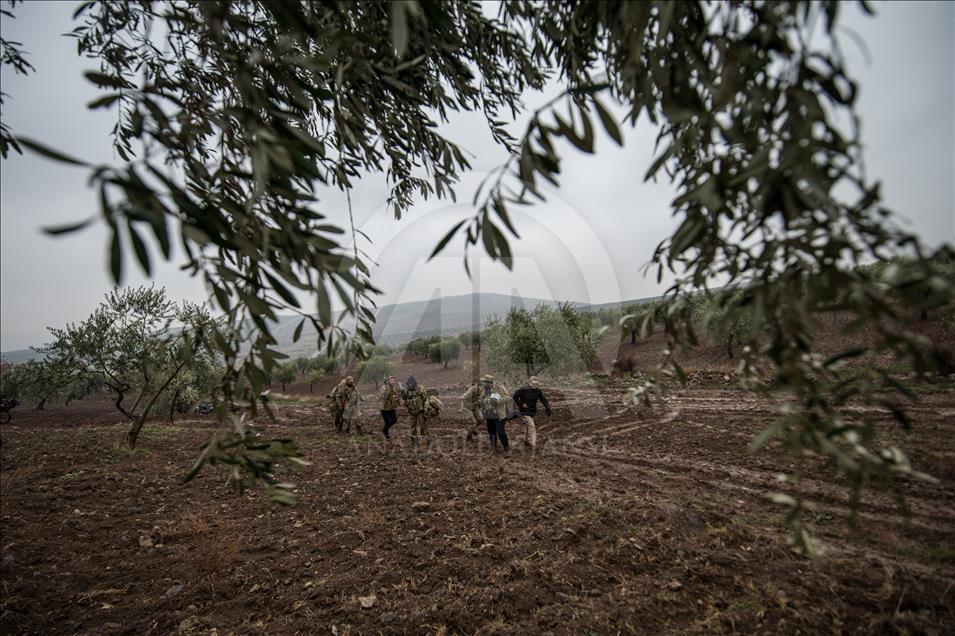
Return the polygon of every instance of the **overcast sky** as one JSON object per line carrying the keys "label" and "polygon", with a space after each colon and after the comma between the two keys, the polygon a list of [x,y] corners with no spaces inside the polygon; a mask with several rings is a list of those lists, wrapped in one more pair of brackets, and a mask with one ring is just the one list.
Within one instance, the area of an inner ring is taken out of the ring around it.
{"label": "overcast sky", "polygon": [[[516,260],[513,273],[498,264],[483,264],[477,277],[480,291],[588,302],[606,302],[657,295],[662,290],[653,277],[643,278],[640,268],[673,226],[669,205],[673,190],[667,183],[642,183],[642,176],[651,162],[655,130],[645,125],[625,132],[625,148],[619,148],[606,138],[598,139],[596,157],[565,147],[561,190],[551,193],[549,202],[516,215],[515,222],[524,240],[513,245]],[[869,47],[871,65],[848,37],[843,42],[852,72],[859,81],[868,173],[883,180],[883,197],[929,245],[955,239],[955,3],[877,3],[877,18],[864,18],[853,5],[845,8],[844,24],[859,34]],[[43,343],[47,327],[84,319],[110,287],[106,264],[106,232],[100,226],[57,240],[41,233],[40,227],[72,222],[98,213],[95,193],[86,187],[87,172],[28,155],[0,163],[0,348],[5,351]],[[98,93],[81,75],[93,64],[77,56],[74,41],[58,35],[69,31],[75,2],[27,3],[16,8],[17,19],[2,18],[3,37],[23,42],[37,73],[24,78],[2,69],[2,91],[10,95],[2,116],[11,129],[92,162],[118,162],[107,135],[115,122],[115,112],[84,108]],[[458,244],[430,264],[424,261],[438,239],[455,222],[471,214],[468,205],[427,202],[418,206],[398,222],[384,206],[388,191],[382,178],[373,177],[355,187],[351,196],[358,225],[373,239],[361,246],[375,257],[374,282],[386,292],[380,304],[471,292],[476,286],[463,272]],[[470,153],[475,172],[462,180],[457,199],[467,203],[484,174],[505,160],[476,116],[464,115],[452,121],[450,133]],[[154,278],[174,298],[205,299],[203,285],[179,271],[174,263],[155,267]],[[332,219],[348,219],[343,195],[330,191],[321,207]],[[126,282],[134,285],[146,280],[130,259]],[[528,95],[529,106],[542,101],[541,95]]]}

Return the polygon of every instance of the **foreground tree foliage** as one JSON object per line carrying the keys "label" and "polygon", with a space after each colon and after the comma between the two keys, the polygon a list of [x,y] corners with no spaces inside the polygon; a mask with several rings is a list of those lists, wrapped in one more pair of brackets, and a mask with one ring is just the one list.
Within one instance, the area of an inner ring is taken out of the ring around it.
{"label": "foreground tree foliage", "polygon": [[[952,253],[946,245],[934,259],[880,202],[879,185],[863,174],[855,102],[857,86],[846,73],[837,37],[841,2],[502,2],[498,16],[486,15],[478,4],[445,0],[346,3],[249,2],[82,2],[77,11],[77,50],[101,65],[87,77],[105,90],[92,108],[117,108],[116,149],[124,165],[90,167],[105,221],[113,231],[109,261],[118,282],[129,247],[148,273],[150,239],[168,259],[173,238],[182,242],[189,272],[206,280],[229,327],[215,343],[227,366],[221,390],[235,420],[229,434],[205,449],[202,460],[231,459],[236,482],[268,474],[272,462],[234,462],[237,447],[262,446],[241,415],[265,406],[264,385],[279,359],[270,330],[277,311],[300,310],[330,354],[346,334],[332,318],[332,293],[358,321],[350,353],[361,356],[371,333],[373,287],[351,231],[351,250],[340,241],[345,228],[327,221],[319,199],[326,188],[348,189],[367,172],[385,172],[391,186],[390,202],[399,218],[417,197],[454,197],[454,184],[469,162],[441,123],[453,111],[479,111],[511,159],[475,194],[475,214],[454,226],[435,248],[436,254],[456,236],[510,265],[511,209],[545,198],[544,183],[559,184],[563,141],[591,154],[599,127],[617,144],[625,137],[610,102],[622,109],[625,125],[656,125],[658,156],[645,178],[667,175],[679,189],[672,210],[681,223],[652,257],[659,277],[668,268],[680,277],[656,312],[673,350],[697,344],[689,293],[717,285],[746,289],[745,307],[761,340],[750,349],[773,363],[773,383],[789,391],[791,408],[754,443],[754,448],[777,436],[796,457],[812,451],[832,458],[854,487],[915,475],[900,449],[883,445],[871,424],[847,424],[842,411],[848,400],[879,399],[901,414],[906,391],[890,367],[846,379],[839,362],[876,350],[894,352],[922,375],[937,372],[939,356],[909,330],[897,303],[912,303],[913,278],[871,281],[856,266],[905,254],[911,260],[914,283],[928,283],[946,305],[953,291],[937,265]],[[815,315],[843,311],[876,334],[871,348],[847,351],[820,362],[813,354]],[[522,94],[543,88],[547,78],[558,92],[515,138],[506,125],[523,111]],[[86,164],[3,129],[2,152],[25,147],[63,161]],[[28,71],[15,43],[4,42],[3,62]],[[792,502],[797,550],[811,548]],[[314,300],[316,316],[298,307],[301,294]],[[682,380],[683,372],[669,355],[663,367]],[[744,356],[742,371],[756,373]]]}
{"label": "foreground tree foliage", "polygon": [[917,308],[921,320],[928,320],[931,312],[945,308],[951,313],[951,298],[949,294],[951,286],[955,284],[955,253],[938,253],[934,258],[935,275],[926,277],[923,263],[907,257],[896,257],[890,260],[877,262],[859,268],[860,273],[876,285],[882,285],[891,290],[899,306]]}

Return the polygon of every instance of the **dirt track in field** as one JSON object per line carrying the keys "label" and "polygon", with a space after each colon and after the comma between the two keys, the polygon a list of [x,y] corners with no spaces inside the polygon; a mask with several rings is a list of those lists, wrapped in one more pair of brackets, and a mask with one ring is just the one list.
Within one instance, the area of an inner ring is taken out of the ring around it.
{"label": "dirt track in field", "polygon": [[[257,494],[233,497],[217,469],[206,469],[192,485],[180,482],[198,446],[211,432],[210,419],[151,426],[136,453],[121,448],[122,431],[106,403],[91,402],[45,412],[23,411],[0,431],[1,615],[4,633],[468,633],[862,633],[951,633],[955,625],[955,393],[926,394],[913,408],[915,428],[905,435],[886,414],[859,408],[854,414],[890,431],[919,469],[941,478],[938,484],[911,482],[904,487],[911,516],[902,514],[891,494],[866,493],[861,506],[858,530],[848,530],[845,514],[848,493],[831,466],[805,461],[798,484],[779,483],[777,474],[794,469],[790,458],[772,450],[746,454],[751,438],[774,417],[776,405],[733,389],[684,389],[653,409],[625,408],[619,389],[576,388],[554,393],[554,418],[538,418],[541,449],[535,458],[516,448],[510,459],[490,454],[486,442],[465,444],[454,398],[464,387],[446,388],[447,418],[435,426],[436,449],[412,461],[403,417],[389,446],[382,443],[375,414],[369,409],[365,436],[335,435],[324,407],[308,400],[279,407],[279,423],[266,432],[296,437],[313,465],[290,478],[299,485],[300,504],[292,509],[272,508]],[[816,565],[788,551],[781,508],[767,500],[770,492],[801,493],[814,507],[809,521],[829,553]],[[521,427],[509,424],[517,448]]]}

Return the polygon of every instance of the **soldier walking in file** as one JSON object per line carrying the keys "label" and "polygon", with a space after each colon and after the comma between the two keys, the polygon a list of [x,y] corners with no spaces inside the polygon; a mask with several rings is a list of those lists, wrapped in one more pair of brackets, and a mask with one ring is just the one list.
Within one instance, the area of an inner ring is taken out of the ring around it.
{"label": "soldier walking in file", "polygon": [[347,402],[345,398],[345,391],[350,381],[353,386],[354,382],[352,376],[347,376],[338,383],[329,394],[329,406],[332,413],[336,432],[342,432],[344,424],[344,413]]}
{"label": "soldier walking in file", "polygon": [[362,434],[360,404],[363,399],[354,383],[354,379],[350,375],[347,379],[351,381],[346,384],[343,393],[343,398],[345,403],[343,414],[345,432],[350,434],[353,424],[358,435]]}
{"label": "soldier walking in file", "polygon": [[385,382],[379,391],[378,398],[380,405],[380,410],[384,425],[382,431],[386,440],[390,439],[389,430],[393,425],[397,423],[397,407],[400,401],[398,390],[394,376],[390,376]]}
{"label": "soldier walking in file", "polygon": [[424,436],[427,440],[428,448],[431,449],[432,441],[425,409],[426,411],[428,396],[425,388],[418,384],[413,375],[407,381],[402,397],[408,411],[411,422],[411,437],[412,451],[417,451],[419,436]]}
{"label": "soldier walking in file", "polygon": [[551,417],[551,410],[545,394],[539,388],[539,383],[536,376],[531,376],[524,385],[515,392],[512,397],[520,412],[525,428],[525,447],[533,453],[536,448],[536,428],[534,420],[536,414],[538,400],[543,406],[547,416]]}
{"label": "soldier walking in file", "polygon": [[333,390],[330,395],[331,405],[337,432],[350,432],[351,426],[354,423],[358,432],[361,433],[360,422],[360,402],[361,398],[352,376],[346,376]]}
{"label": "soldier walking in file", "polygon": [[474,382],[466,391],[462,396],[462,410],[466,412],[465,421],[465,426],[467,430],[467,440],[469,441],[477,436],[478,432],[478,428],[484,419],[481,410],[481,402],[480,398],[482,390],[480,384]]}
{"label": "soldier walking in file", "polygon": [[497,450],[499,440],[506,456],[510,454],[508,438],[505,427],[507,415],[508,391],[501,385],[495,384],[493,376],[487,375],[482,377],[480,399],[482,414],[485,420],[493,452]]}

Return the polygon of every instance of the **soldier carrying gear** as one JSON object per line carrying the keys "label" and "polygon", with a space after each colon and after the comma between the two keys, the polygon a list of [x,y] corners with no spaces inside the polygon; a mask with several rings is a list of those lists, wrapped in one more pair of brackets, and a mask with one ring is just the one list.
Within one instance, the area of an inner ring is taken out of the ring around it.
{"label": "soldier carrying gear", "polygon": [[462,401],[462,410],[466,411],[465,425],[467,432],[467,440],[469,441],[477,436],[478,427],[484,420],[481,408],[480,397],[482,390],[480,384],[472,384],[461,397]]}
{"label": "soldier carrying gear", "polygon": [[481,378],[481,388],[479,397],[481,411],[486,424],[492,448],[496,453],[498,441],[500,441],[506,455],[509,455],[509,442],[505,426],[508,412],[507,397],[508,393],[506,388],[501,385],[495,384],[493,376],[487,374]]}
{"label": "soldier carrying gear", "polygon": [[426,401],[424,410],[426,418],[429,420],[439,419],[443,404],[436,395],[429,395]]}
{"label": "soldier carrying gear", "polygon": [[389,430],[397,421],[397,407],[400,401],[400,397],[395,378],[391,375],[385,382],[379,391],[378,396],[381,414],[384,422],[383,432],[385,439],[390,439]]}
{"label": "soldier carrying gear", "polygon": [[354,381],[350,376],[346,379],[350,381],[345,386],[344,394],[345,404],[343,415],[345,432],[350,434],[353,423],[357,434],[362,434],[360,404],[363,398],[354,383]]}
{"label": "soldier carrying gear", "polygon": [[424,436],[430,449],[432,440],[428,424],[428,419],[425,413],[428,399],[427,391],[418,384],[415,377],[409,377],[402,395],[403,401],[408,411],[411,421],[411,434],[412,450],[416,452],[419,435]]}
{"label": "soldier carrying gear", "polygon": [[335,417],[336,431],[341,432],[350,432],[352,423],[355,424],[357,432],[361,434],[360,411],[360,402],[362,398],[356,387],[353,376],[347,376],[335,387],[330,395],[333,413]]}
{"label": "soldier carrying gear", "polygon": [[348,403],[346,392],[349,384],[354,388],[354,380],[351,376],[347,376],[336,385],[329,395],[329,406],[333,415],[335,427],[337,432],[342,432],[344,424],[344,416],[345,408]]}
{"label": "soldier carrying gear", "polygon": [[513,401],[519,408],[525,428],[525,445],[530,451],[534,451],[536,447],[536,426],[533,418],[536,414],[537,402],[540,401],[544,407],[547,416],[551,417],[551,410],[546,397],[540,389],[537,376],[531,376],[527,381],[526,385],[518,389],[513,395]]}

